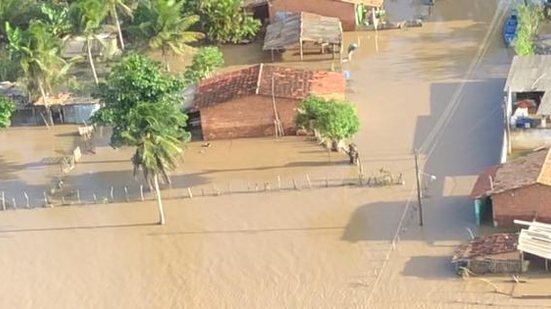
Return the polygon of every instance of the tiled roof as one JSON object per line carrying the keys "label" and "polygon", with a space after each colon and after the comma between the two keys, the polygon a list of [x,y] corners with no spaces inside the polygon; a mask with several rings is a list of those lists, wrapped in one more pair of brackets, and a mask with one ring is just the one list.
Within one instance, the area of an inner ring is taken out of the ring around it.
{"label": "tiled roof", "polygon": [[198,109],[233,100],[238,98],[256,94],[266,96],[272,96],[272,80],[273,82],[273,94],[276,98],[303,99],[309,95],[334,96],[342,96],[345,92],[345,80],[343,74],[337,72],[321,71],[313,71],[280,66],[272,66],[260,64],[214,76],[198,83],[193,102],[193,109]]}
{"label": "tiled roof", "polygon": [[[483,195],[489,195],[523,187],[538,183],[551,186],[551,158],[549,149],[543,149],[527,155],[499,165],[491,167],[480,174],[471,193],[471,198],[477,198]],[[492,176],[493,184],[490,183],[490,176]]]}
{"label": "tiled roof", "polygon": [[499,254],[509,253],[517,251],[518,238],[518,234],[510,233],[498,233],[485,236],[477,237],[465,244],[460,245],[456,250],[452,260],[453,261],[464,259],[469,259]]}

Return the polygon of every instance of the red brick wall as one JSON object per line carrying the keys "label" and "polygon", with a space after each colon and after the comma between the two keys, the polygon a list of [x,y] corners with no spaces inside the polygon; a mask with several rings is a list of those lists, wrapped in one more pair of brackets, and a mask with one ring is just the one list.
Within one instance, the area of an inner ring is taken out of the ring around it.
{"label": "red brick wall", "polygon": [[497,226],[512,226],[514,219],[526,220],[530,221],[536,219],[542,222],[551,223],[551,187],[538,184],[537,184],[493,195],[492,200],[494,221]]}
{"label": "red brick wall", "polygon": [[270,6],[270,20],[273,21],[276,11],[301,12],[307,12],[330,17],[336,17],[340,19],[344,31],[351,31],[355,30],[355,13],[354,4],[350,3],[330,0],[273,0]]}
{"label": "red brick wall", "polygon": [[[204,140],[226,139],[230,138],[274,136],[274,125],[273,106],[271,97],[254,95],[219,104],[206,108],[200,109],[203,136]],[[284,128],[285,134],[294,134],[295,131],[294,122],[298,100],[286,99],[276,99],[277,107],[279,116]]]}

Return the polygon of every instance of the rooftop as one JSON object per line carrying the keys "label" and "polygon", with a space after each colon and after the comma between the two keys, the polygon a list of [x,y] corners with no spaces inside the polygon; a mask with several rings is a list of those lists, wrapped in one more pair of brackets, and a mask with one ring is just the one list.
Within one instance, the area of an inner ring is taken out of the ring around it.
{"label": "rooftop", "polygon": [[498,233],[485,236],[476,237],[467,243],[460,245],[455,251],[455,252],[451,262],[464,259],[471,259],[479,257],[485,257],[495,255],[517,252],[518,234],[508,233]]}
{"label": "rooftop", "polygon": [[264,43],[263,50],[277,50],[287,48],[303,41],[310,41],[320,43],[336,44],[340,45],[342,41],[342,28],[340,20],[334,17],[327,17],[315,14],[304,12],[299,13],[289,13],[286,18],[282,20],[269,25],[267,28]]}
{"label": "rooftop", "polygon": [[551,55],[533,55],[529,56],[515,56],[512,61],[506,83],[504,90],[506,91],[519,92],[544,91],[551,89]]}
{"label": "rooftop", "polygon": [[345,89],[345,80],[343,74],[337,72],[323,71],[313,71],[280,66],[275,66],[259,64],[217,75],[199,82],[196,89],[191,109],[195,110],[222,103],[242,97],[254,95],[272,96],[272,81],[273,83],[273,94],[275,98],[303,99],[309,95],[332,96],[344,97]]}
{"label": "rooftop", "polygon": [[489,195],[523,187],[535,184],[539,184],[551,186],[551,160],[550,156],[551,152],[549,149],[544,149],[530,153],[527,155],[505,163],[488,168],[484,172],[480,174],[471,193],[471,197],[476,198],[480,197],[484,195]]}

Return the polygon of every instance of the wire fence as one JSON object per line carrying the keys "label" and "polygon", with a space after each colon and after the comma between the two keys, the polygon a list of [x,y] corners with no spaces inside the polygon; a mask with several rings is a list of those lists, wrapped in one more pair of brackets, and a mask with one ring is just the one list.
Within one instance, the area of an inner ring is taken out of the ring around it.
{"label": "wire fence", "polygon": [[[395,175],[385,170],[380,170],[372,176],[361,174],[355,177],[338,177],[319,174],[315,175],[310,174],[275,176],[268,179],[229,180],[226,182],[210,183],[186,187],[182,186],[175,187],[170,184],[164,184],[161,192],[163,200],[172,199],[189,199],[238,194],[287,192],[291,191],[312,190],[348,186],[373,187],[400,186],[405,184],[401,174]],[[135,182],[124,185],[107,185],[103,187],[84,188],[75,186],[58,178],[48,186],[44,186],[44,190],[31,189],[33,191],[8,192],[0,191],[0,210],[23,209],[77,205],[87,205],[117,203],[130,203],[155,200],[155,192],[149,186]]]}

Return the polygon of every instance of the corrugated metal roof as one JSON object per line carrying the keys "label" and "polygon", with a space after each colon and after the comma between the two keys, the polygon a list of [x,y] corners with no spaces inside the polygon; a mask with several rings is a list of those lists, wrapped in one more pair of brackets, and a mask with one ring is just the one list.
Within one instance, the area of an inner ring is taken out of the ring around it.
{"label": "corrugated metal roof", "polygon": [[551,259],[551,224],[547,224],[534,221],[535,222],[530,222],[515,220],[514,223],[527,226],[529,228],[521,230],[517,247],[520,251],[528,253],[547,259]]}
{"label": "corrugated metal roof", "polygon": [[515,56],[512,61],[504,90],[506,91],[519,92],[542,91],[551,90],[551,55],[532,55],[530,56]]}
{"label": "corrugated metal roof", "polygon": [[272,50],[283,49],[297,44],[301,41],[308,41],[320,43],[341,44],[342,40],[342,28],[340,20],[334,17],[328,17],[310,13],[302,12],[300,13],[290,13],[284,20],[271,24],[267,27],[266,36],[265,35],[263,50]]}

